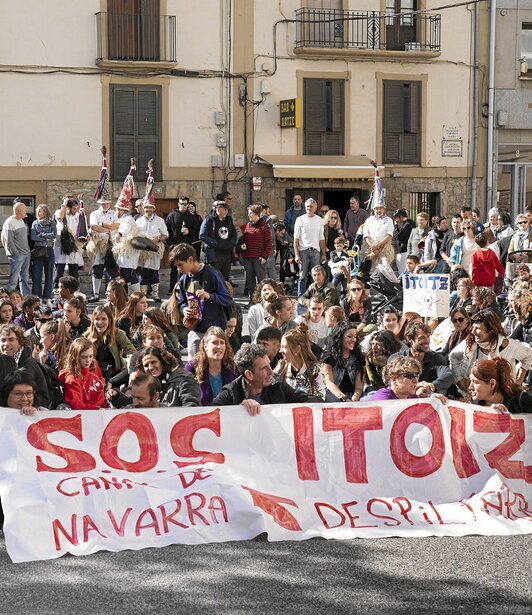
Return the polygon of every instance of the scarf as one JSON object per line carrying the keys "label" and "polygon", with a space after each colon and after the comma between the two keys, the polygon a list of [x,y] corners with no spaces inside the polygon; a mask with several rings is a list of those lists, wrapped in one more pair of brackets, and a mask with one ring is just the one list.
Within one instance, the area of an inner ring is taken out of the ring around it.
{"label": "scarf", "polygon": [[493,342],[485,342],[481,343],[477,342],[477,346],[482,350],[487,352],[489,354],[498,349],[501,345],[505,338],[503,335],[499,335],[495,343]]}
{"label": "scarf", "polygon": [[517,231],[515,234],[515,241],[514,248],[516,251],[520,250],[524,250],[528,249],[530,244],[529,237],[529,229],[522,231]]}

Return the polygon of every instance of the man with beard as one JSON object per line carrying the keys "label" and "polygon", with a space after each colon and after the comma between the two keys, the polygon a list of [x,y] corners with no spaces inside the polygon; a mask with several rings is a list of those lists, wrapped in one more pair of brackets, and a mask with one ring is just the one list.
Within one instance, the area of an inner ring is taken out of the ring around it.
{"label": "man with beard", "polygon": [[223,277],[226,281],[230,281],[230,274],[233,250],[236,243],[237,233],[231,217],[228,214],[228,206],[226,202],[222,200],[214,201],[214,212],[207,216],[201,225],[199,236],[200,240],[206,244],[206,262],[210,264],[221,273]]}
{"label": "man with beard", "polygon": [[440,354],[429,350],[431,332],[428,325],[418,321],[414,321],[407,326],[405,333],[405,339],[408,349],[391,355],[388,360],[388,364],[397,357],[402,356],[409,356],[420,362],[422,366],[422,370],[416,390],[416,395],[420,397],[425,397],[435,392],[446,395],[448,389],[454,382],[454,378],[453,373],[448,365],[446,359]]}

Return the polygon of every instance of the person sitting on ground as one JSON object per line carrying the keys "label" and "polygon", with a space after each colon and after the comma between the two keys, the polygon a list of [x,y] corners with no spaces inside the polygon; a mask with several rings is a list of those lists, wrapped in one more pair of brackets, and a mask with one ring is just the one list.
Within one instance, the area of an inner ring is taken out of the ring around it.
{"label": "person sitting on ground", "polygon": [[160,406],[159,400],[162,388],[161,382],[150,374],[145,372],[133,372],[130,377],[129,381],[129,385],[126,391],[131,403],[125,408],[156,408]]}
{"label": "person sitting on ground", "polygon": [[23,329],[13,324],[4,324],[0,326],[0,353],[13,358],[18,369],[22,369],[30,374],[36,383],[36,388],[35,403],[37,406],[50,407],[50,397],[47,385],[46,379],[37,362],[33,359],[31,350],[29,346],[29,341],[25,336]]}
{"label": "person sitting on ground", "polygon": [[308,330],[308,335],[312,343],[316,344],[322,348],[324,348],[327,340],[327,326],[324,315],[324,311],[325,297],[320,293],[315,293],[310,299],[307,312],[299,316],[295,320],[296,323],[306,323]]}
{"label": "person sitting on ground", "polygon": [[[473,297],[472,299],[473,283],[470,277],[460,277],[456,283],[456,293],[454,301],[451,304],[451,310],[458,309],[465,309],[469,314],[473,309]],[[458,271],[463,271],[463,269],[459,269]]]}
{"label": "person sitting on ground", "polygon": [[369,292],[364,286],[364,284],[361,280],[354,278],[348,285],[348,289],[344,299],[342,300],[341,305],[344,310],[348,320],[356,325],[358,335],[360,339],[377,328],[372,323],[372,304]]}
{"label": "person sitting on ground", "polygon": [[33,349],[33,358],[48,366],[54,370],[58,371],[59,367],[65,365],[65,363],[71,339],[67,330],[64,322],[60,320],[52,320],[43,324],[39,331],[40,337],[40,344]]}
{"label": "person sitting on ground", "polygon": [[[146,348],[156,347],[167,351],[179,360],[180,360],[180,352],[171,345],[167,345],[167,341],[163,331],[161,328],[154,325],[148,325],[143,327],[141,333],[141,345],[140,350],[129,356],[127,369],[128,375],[135,371],[138,358],[141,352]],[[117,381],[117,379],[113,379],[113,386],[117,386],[117,384],[121,384],[121,381]]]}
{"label": "person sitting on ground", "polygon": [[[378,318],[378,330],[371,333],[363,338],[360,343],[360,348],[363,354],[366,355],[370,348],[371,341],[378,331],[390,331],[395,335],[395,330],[397,329],[399,318],[399,312],[391,305],[384,307]],[[403,342],[398,342],[401,347]]]}
{"label": "person sitting on ground", "polygon": [[223,386],[233,381],[238,375],[229,341],[225,333],[221,328],[213,326],[206,331],[200,343],[200,349],[194,358],[185,365],[185,370],[194,376],[200,387],[200,397],[201,405],[208,405],[220,392]]}
{"label": "person sitting on ground", "polygon": [[494,291],[489,288],[483,287],[474,287],[471,293],[472,301],[472,307],[471,314],[474,315],[481,311],[486,310],[492,311],[497,316],[501,322],[504,320],[504,316],[497,302],[497,296]]}
{"label": "person sitting on ground", "polygon": [[399,341],[403,342],[405,338],[405,332],[408,325],[412,322],[423,322],[422,317],[418,313],[414,312],[405,312],[399,320],[397,327],[394,333]]}
{"label": "person sitting on ground", "polygon": [[453,328],[453,330],[445,345],[441,353],[443,356],[447,357],[452,350],[459,344],[466,339],[467,339],[471,332],[471,320],[466,308],[456,308],[451,311],[450,317]]}
{"label": "person sitting on ground", "polygon": [[59,298],[52,300],[52,310],[54,314],[54,317],[63,317],[63,312],[64,302],[69,299],[76,297],[81,298],[86,304],[86,296],[79,292],[79,280],[71,276],[63,276],[59,278],[58,282]]}
{"label": "person sitting on ground", "polygon": [[10,324],[14,322],[15,314],[15,309],[13,303],[8,299],[0,300],[0,324]]}
{"label": "person sitting on ground", "polygon": [[262,329],[270,326],[279,329],[282,334],[291,329],[296,327],[297,323],[292,319],[294,304],[293,300],[285,296],[276,296],[272,294],[267,297],[265,304],[269,316],[265,322],[257,331],[253,339],[254,343],[258,341],[257,337]]}
{"label": "person sitting on ground", "polygon": [[266,307],[266,300],[270,295],[283,296],[284,294],[283,285],[270,278],[264,278],[255,288],[251,298],[252,305],[248,309],[248,329],[251,340],[259,328],[265,323],[269,316]]}
{"label": "person sitting on ground", "polygon": [[471,369],[469,390],[471,394],[472,402],[484,406],[488,406],[502,413],[516,414],[521,413],[532,413],[532,394],[525,391],[512,377],[512,367],[509,362],[499,356],[492,359],[483,359],[475,361]]}
{"label": "person sitting on ground", "polygon": [[17,369],[12,372],[5,375],[0,384],[0,406],[3,407],[18,410],[25,415],[31,415],[38,411],[45,411],[47,408],[35,404],[36,383],[30,374],[22,370]]}
{"label": "person sitting on ground", "polygon": [[128,301],[128,295],[126,290],[124,280],[112,280],[107,284],[106,291],[106,304],[110,305],[114,311],[115,319],[125,309]]}
{"label": "person sitting on ground", "polygon": [[159,402],[159,407],[195,407],[200,406],[200,391],[199,386],[192,375],[184,370],[178,363],[178,359],[163,349],[153,347],[142,350],[136,364],[137,371],[149,373],[161,382],[161,391]]}
{"label": "person sitting on ground", "polygon": [[420,362],[410,356],[402,356],[394,359],[386,365],[383,371],[383,379],[387,386],[376,391],[373,395],[371,401],[375,401],[401,399],[411,399],[430,396],[439,399],[442,403],[446,404],[448,400],[445,396],[434,392],[430,393],[424,387],[420,387],[419,381],[422,371],[422,367]]}
{"label": "person sitting on ground", "polygon": [[15,316],[22,314],[23,308],[23,301],[24,299],[20,291],[16,289],[9,291],[9,297],[8,297],[14,306],[15,310]]}
{"label": "person sitting on ground", "polygon": [[63,384],[65,402],[72,410],[87,410],[102,409],[107,407],[105,391],[105,381],[95,356],[95,349],[93,343],[84,337],[80,337],[71,344],[65,363],[65,368],[59,372],[59,379]]}
{"label": "person sitting on ground", "polygon": [[209,405],[214,406],[227,406],[243,404],[251,416],[257,415],[261,409],[261,405],[287,403],[320,403],[322,399],[294,389],[284,381],[272,382],[273,371],[269,359],[263,346],[259,344],[243,344],[235,357],[235,362],[238,370],[241,375],[229,384],[225,385],[220,392]]}
{"label": "person sitting on ground", "polygon": [[227,321],[226,326],[225,333],[229,341],[233,353],[236,353],[242,345],[242,341],[237,338],[236,334],[237,320],[236,316],[231,316]]}
{"label": "person sitting on ground", "polygon": [[82,335],[93,343],[96,349],[96,358],[106,382],[126,368],[126,358],[135,352],[135,348],[123,330],[116,327],[115,320],[112,311],[108,306],[102,305],[95,307],[91,315],[91,323],[89,329]]}
{"label": "person sitting on ground", "polygon": [[318,293],[322,295],[324,299],[325,309],[335,305],[340,305],[340,300],[338,292],[333,284],[327,281],[326,274],[324,267],[320,265],[317,265],[311,268],[311,274],[313,282],[299,298],[298,300],[301,305],[308,307],[312,296]]}
{"label": "person sitting on ground", "polygon": [[384,381],[382,375],[389,358],[401,350],[401,344],[391,330],[382,330],[375,333],[371,338],[368,352],[365,355],[365,378],[368,385],[365,392],[375,391],[384,387]]}
{"label": "person sitting on ground", "polygon": [[78,297],[72,297],[64,302],[63,307],[63,319],[64,321],[71,340],[76,339],[84,334],[88,329],[90,325],[90,320],[87,315],[85,305],[82,299]]}
{"label": "person sitting on ground", "polygon": [[508,339],[499,319],[493,311],[484,310],[472,315],[472,327],[470,336],[455,347],[449,355],[449,359],[456,383],[463,395],[463,401],[470,401],[470,373],[473,363],[478,359],[492,359],[497,356],[503,357],[510,362],[512,369],[512,376],[521,386],[528,370],[532,369],[532,349],[530,345],[514,339]]}
{"label": "person sitting on ground", "polygon": [[422,367],[421,376],[421,380],[417,383],[416,394],[421,397],[424,397],[431,393],[436,392],[446,396],[448,388],[454,383],[454,378],[453,373],[447,363],[446,359],[439,353],[430,351],[430,341],[431,331],[429,326],[421,322],[411,322],[406,329],[405,334],[405,341],[409,349],[390,356],[389,363],[399,356],[409,356],[419,361]]}
{"label": "person sitting on ground", "polygon": [[14,324],[20,326],[25,332],[35,326],[34,317],[34,310],[40,306],[41,302],[40,298],[35,295],[28,295],[23,299],[22,306],[22,310],[21,314],[14,318]]}
{"label": "person sitting on ground", "polygon": [[329,337],[331,333],[334,326],[340,322],[345,322],[347,319],[344,311],[341,306],[332,306],[326,309],[324,314],[325,320],[327,327],[327,337]]}
{"label": "person sitting on ground", "polygon": [[521,294],[513,303],[513,307],[516,317],[518,323],[509,337],[532,345],[532,292]]}
{"label": "person sitting on ground", "polygon": [[318,397],[325,401],[326,390],[324,371],[311,349],[308,326],[302,322],[298,327],[287,332],[282,336],[280,350],[282,358],[274,371],[274,381],[283,380],[293,388]]}
{"label": "person sitting on ground", "polygon": [[515,269],[515,276],[512,282],[512,288],[516,289],[520,288],[523,284],[529,284],[532,280],[532,272],[528,264],[522,263],[517,265]]}
{"label": "person sitting on ground", "polygon": [[256,343],[262,345],[265,349],[271,365],[272,369],[275,369],[282,357],[280,353],[280,346],[283,333],[277,328],[272,326],[268,326],[257,332],[256,339]]}
{"label": "person sitting on ground", "polygon": [[164,334],[164,347],[170,352],[176,356],[180,356],[179,349],[179,342],[172,326],[167,317],[165,312],[160,307],[150,307],[143,312],[141,323],[134,335],[133,334],[132,342],[136,347],[140,348],[142,344],[142,332],[145,327],[150,326],[155,326],[161,329]]}
{"label": "person sitting on ground", "polygon": [[49,321],[53,320],[52,310],[48,306],[41,304],[34,312],[34,316],[35,326],[25,332],[25,335],[28,339],[30,348],[33,348],[40,343],[40,334],[39,332],[42,325]]}
{"label": "person sitting on ground", "polygon": [[410,275],[418,273],[418,269],[420,262],[419,256],[413,255],[407,255],[405,263],[405,269],[399,274],[398,278],[401,282],[405,275]]}
{"label": "person sitting on ground", "polygon": [[188,334],[188,330],[184,326],[179,304],[180,294],[179,284],[177,283],[170,293],[169,299],[163,301],[160,307],[165,314],[169,323],[170,323],[179,341],[186,340]]}
{"label": "person sitting on ground", "polygon": [[129,297],[127,304],[118,316],[116,320],[116,327],[124,331],[131,341],[141,324],[144,312],[148,309],[148,300],[145,294],[139,291],[134,291]]}
{"label": "person sitting on ground", "polygon": [[363,392],[364,382],[363,378],[364,370],[364,361],[357,342],[358,335],[356,325],[348,321],[335,325],[329,338],[324,352],[321,358],[325,371],[325,377],[327,389],[326,401],[331,402],[342,401],[359,401]]}

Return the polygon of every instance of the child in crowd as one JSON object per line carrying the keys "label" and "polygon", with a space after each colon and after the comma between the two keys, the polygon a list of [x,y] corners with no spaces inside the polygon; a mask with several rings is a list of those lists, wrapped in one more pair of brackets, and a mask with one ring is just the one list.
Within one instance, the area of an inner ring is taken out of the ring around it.
{"label": "child in crowd", "polygon": [[411,254],[407,256],[405,264],[405,269],[402,273],[401,271],[398,277],[400,281],[406,275],[417,273],[416,269],[420,262],[419,257]]}
{"label": "child in crowd", "polygon": [[332,284],[340,293],[347,285],[346,271],[349,271],[352,258],[347,254],[346,247],[346,238],[339,236],[334,241],[335,250],[331,251],[328,264],[332,277]]}
{"label": "child in crowd", "polygon": [[486,230],[475,237],[475,243],[480,247],[472,254],[471,269],[471,276],[474,287],[485,287],[493,289],[497,273],[504,277],[505,270],[496,254],[488,248],[489,239]]}

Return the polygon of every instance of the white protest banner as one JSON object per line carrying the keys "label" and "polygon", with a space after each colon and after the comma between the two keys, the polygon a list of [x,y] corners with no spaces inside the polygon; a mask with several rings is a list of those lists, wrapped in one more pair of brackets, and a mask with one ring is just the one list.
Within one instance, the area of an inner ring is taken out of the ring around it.
{"label": "white protest banner", "polygon": [[449,312],[450,278],[449,274],[429,273],[431,274],[412,274],[403,276],[403,313],[408,312],[417,312],[421,317],[444,318],[449,317]]}
{"label": "white protest banner", "polygon": [[532,415],[514,416],[456,402],[444,407],[438,400],[398,400],[380,403],[289,405],[264,406],[259,417],[249,417],[243,407],[64,412],[43,412],[27,418],[12,410],[0,409],[0,492],[5,515],[4,531],[8,553],[14,562],[54,558],[67,552],[83,556],[103,549],[110,551],[248,539],[267,531],[270,540],[301,540],[316,536],[328,538],[489,535],[523,534],[532,532],[531,488],[530,441]]}

